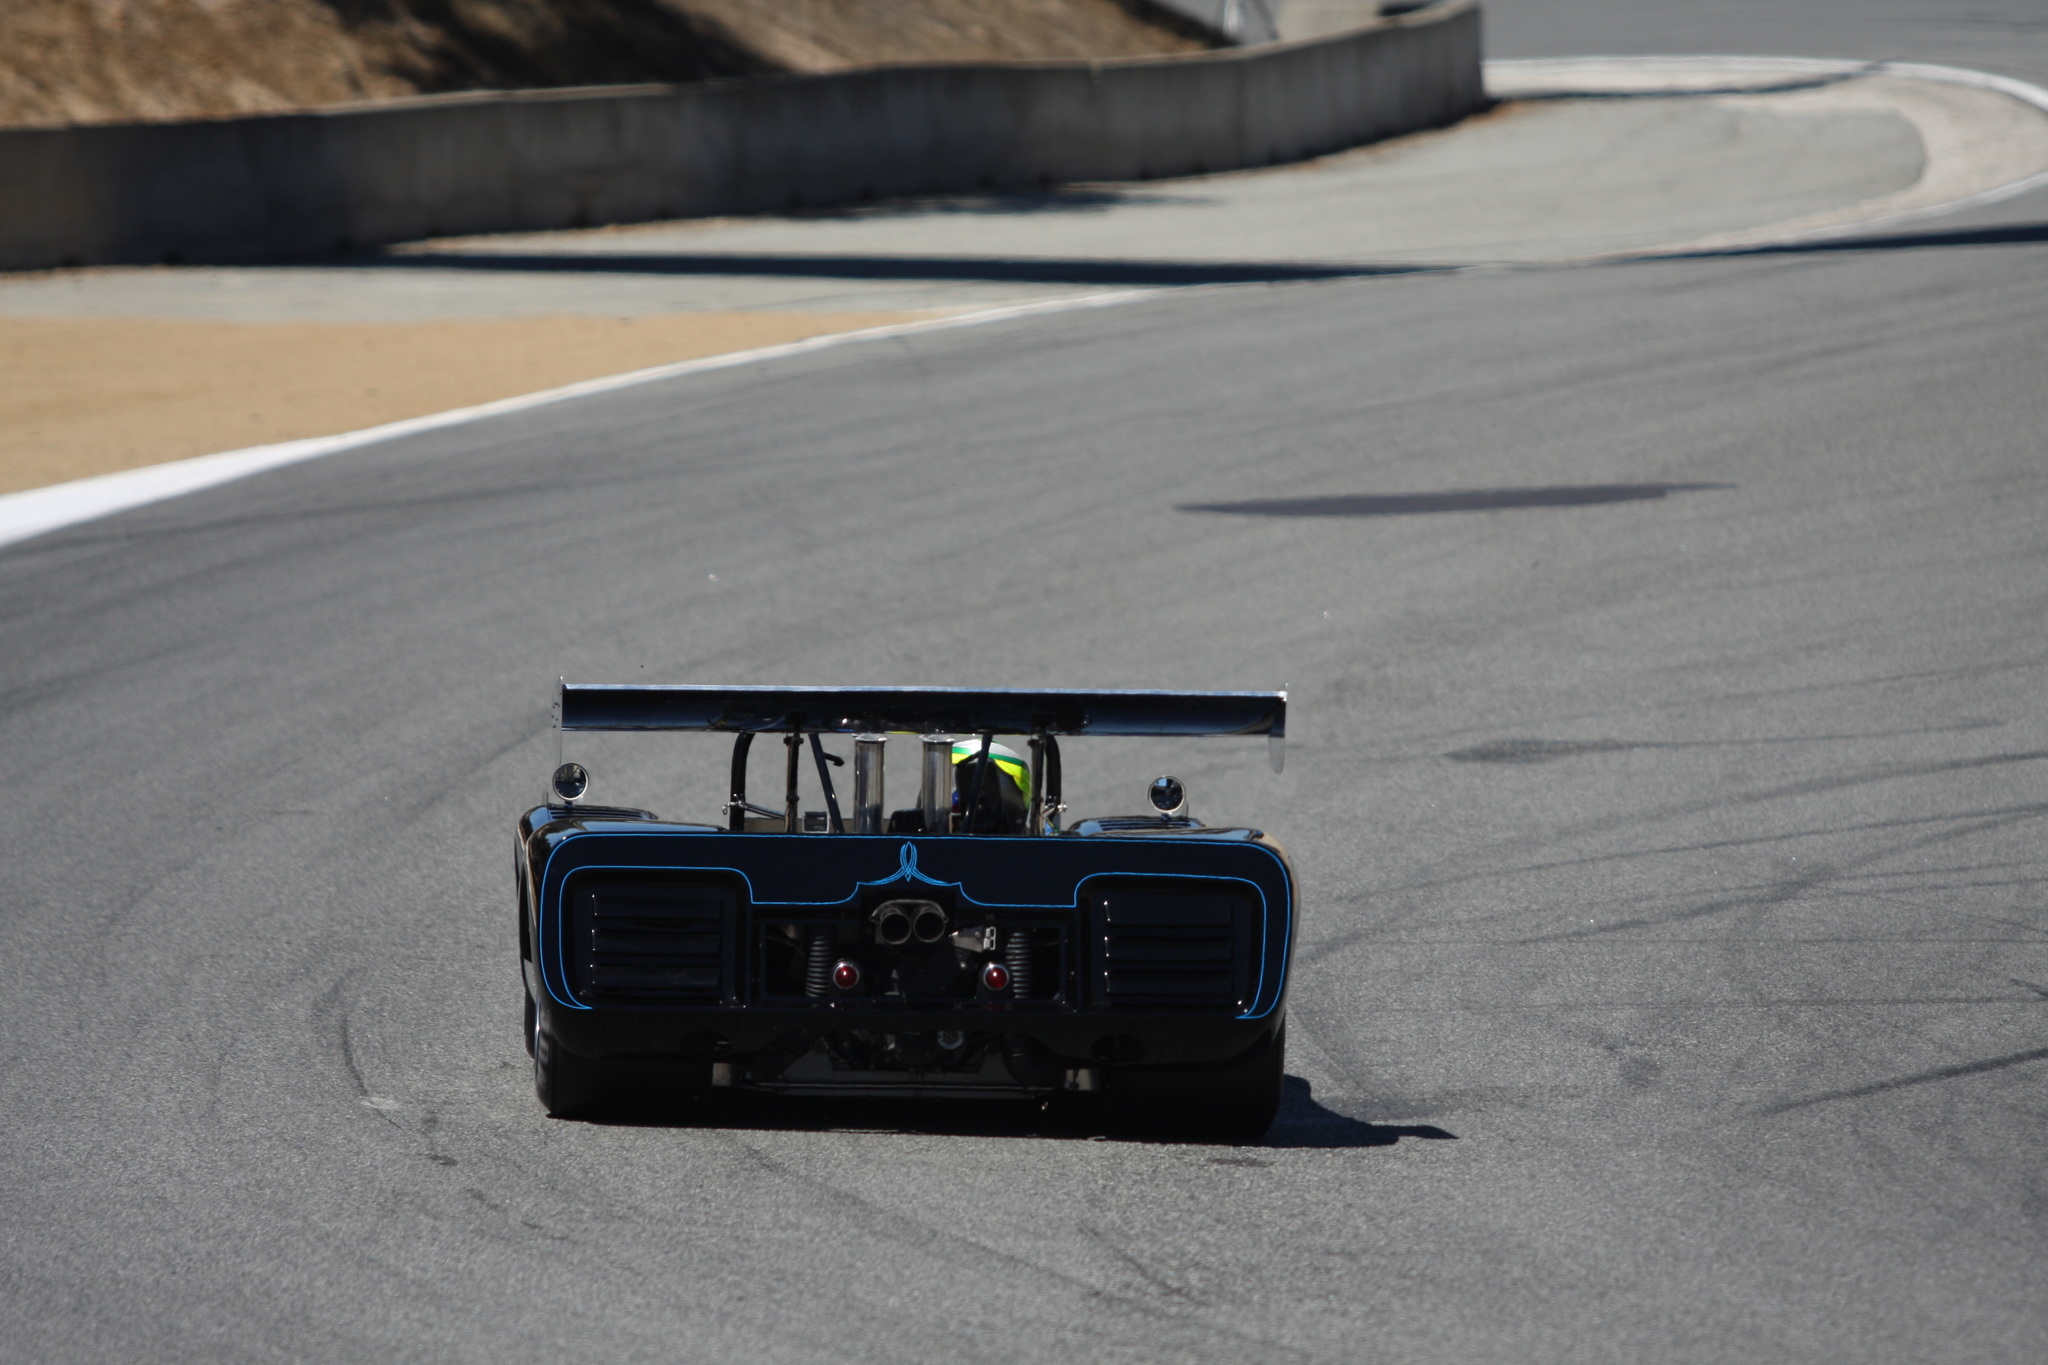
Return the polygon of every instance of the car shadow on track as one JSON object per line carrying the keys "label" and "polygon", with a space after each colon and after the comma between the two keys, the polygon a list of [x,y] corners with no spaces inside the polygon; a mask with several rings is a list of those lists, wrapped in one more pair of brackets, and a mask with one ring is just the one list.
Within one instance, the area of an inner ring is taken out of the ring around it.
{"label": "car shadow on track", "polygon": [[1456,1140],[1457,1135],[1434,1125],[1374,1123],[1344,1115],[1314,1100],[1310,1081],[1290,1074],[1284,1080],[1279,1118],[1258,1145],[1285,1148],[1335,1148],[1392,1146],[1401,1139]]}
{"label": "car shadow on track", "polygon": [[1042,1102],[958,1101],[949,1103],[869,1099],[847,1100],[793,1099],[754,1093],[716,1093],[707,1098],[649,1103],[591,1120],[601,1125],[793,1132],[830,1132],[1026,1139],[1030,1138],[1297,1149],[1334,1149],[1393,1146],[1403,1138],[1454,1140],[1456,1135],[1433,1125],[1380,1124],[1352,1118],[1316,1102],[1309,1080],[1292,1075],[1285,1077],[1279,1116],[1264,1136],[1249,1141],[1193,1138],[1117,1122],[1114,1112],[1098,1104],[1072,1099]]}

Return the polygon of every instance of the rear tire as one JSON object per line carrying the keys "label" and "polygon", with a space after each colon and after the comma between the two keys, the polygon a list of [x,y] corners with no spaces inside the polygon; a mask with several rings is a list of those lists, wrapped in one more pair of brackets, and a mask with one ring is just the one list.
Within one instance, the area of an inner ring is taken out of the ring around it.
{"label": "rear tire", "polygon": [[584,1117],[602,1108],[610,1098],[607,1071],[602,1061],[580,1056],[567,1050],[547,1030],[536,1028],[533,1034],[534,1074],[537,1097],[550,1115],[559,1118]]}
{"label": "rear tire", "polygon": [[1134,1070],[1114,1076],[1112,1095],[1119,1124],[1139,1131],[1199,1140],[1244,1142],[1258,1139],[1270,1128],[1278,1114],[1284,1078],[1285,1024],[1246,1055],[1222,1066],[1152,1071]]}

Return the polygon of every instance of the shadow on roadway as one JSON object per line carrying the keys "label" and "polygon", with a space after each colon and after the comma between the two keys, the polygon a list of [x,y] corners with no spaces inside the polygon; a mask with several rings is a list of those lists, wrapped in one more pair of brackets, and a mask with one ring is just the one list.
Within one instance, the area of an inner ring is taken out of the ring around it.
{"label": "shadow on roadway", "polygon": [[[1374,262],[1144,260],[1093,258],[762,253],[463,251],[405,249],[317,257],[316,264],[397,271],[444,270],[490,273],[646,275],[679,278],[771,278],[882,282],[949,282],[1087,286],[1178,287],[1223,284],[1307,282],[1457,272],[1486,262]],[[1696,251],[1645,250],[1618,254],[1589,264],[1624,264],[1647,261],[1705,260],[1768,255],[1859,252],[2048,243],[2048,223],[1933,232],[1844,237]],[[1581,268],[1589,262],[1525,263],[1527,267]],[[951,208],[942,211],[996,213],[1001,208]],[[909,206],[903,212],[930,212],[930,206]]]}
{"label": "shadow on roadway", "polygon": [[1177,505],[1180,511],[1283,517],[1371,517],[1549,507],[1581,506],[1664,498],[1674,492],[1728,490],[1736,485],[1722,483],[1684,484],[1646,484],[1561,486],[1470,490],[1388,495],[1352,494]]}
{"label": "shadow on roadway", "polygon": [[1053,185],[1043,190],[978,190],[922,195],[912,194],[856,203],[787,209],[772,216],[802,220],[859,221],[903,216],[954,215],[996,216],[1095,213],[1116,207],[1159,204],[1184,205],[1193,202],[1214,202],[1189,197],[1185,192],[1163,193],[1155,185]]}
{"label": "shadow on roadway", "polygon": [[1658,255],[1655,259],[1670,260],[1710,259],[1775,255],[1895,251],[2048,243],[2048,223],[2037,222],[1952,230],[1825,238],[1790,243],[1770,244]]}
{"label": "shadow on roadway", "polygon": [[1504,102],[1595,102],[1675,100],[1753,96],[1801,92],[1827,88],[1882,72],[1883,62],[1869,62],[1852,71],[1791,76],[1776,81],[1708,86],[1630,90],[1570,89],[1515,91],[1506,96]]}
{"label": "shadow on roadway", "polygon": [[1433,1125],[1380,1124],[1355,1119],[1328,1108],[1313,1098],[1311,1083],[1302,1077],[1286,1076],[1279,1117],[1265,1135],[1250,1141],[1192,1138],[1120,1124],[1101,1104],[1072,1099],[1034,1103],[973,1100],[951,1102],[795,1099],[757,1093],[725,1092],[704,1099],[648,1106],[592,1120],[603,1125],[761,1131],[1102,1140],[1141,1143],[1284,1149],[1338,1149],[1392,1146],[1403,1138],[1455,1141],[1456,1135]]}
{"label": "shadow on roadway", "polygon": [[1440,267],[1330,263],[1117,260],[1096,258],[958,257],[699,253],[549,253],[410,251],[345,258],[335,264],[398,270],[458,270],[494,272],[655,275],[673,277],[761,277],[894,282],[942,281],[1061,285],[1182,286],[1235,283],[1274,283],[1424,273]]}

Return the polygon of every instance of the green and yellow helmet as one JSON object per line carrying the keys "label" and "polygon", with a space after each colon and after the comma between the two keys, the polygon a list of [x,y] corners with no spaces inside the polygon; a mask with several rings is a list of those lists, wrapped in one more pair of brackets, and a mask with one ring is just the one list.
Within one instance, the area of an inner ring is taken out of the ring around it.
{"label": "green and yellow helmet", "polygon": [[[976,832],[1022,832],[1027,823],[1033,785],[1027,759],[1004,744],[991,744],[989,751],[990,772],[982,793]],[[974,796],[977,760],[982,749],[979,739],[956,741],[951,752],[955,775],[954,812],[964,812]]]}

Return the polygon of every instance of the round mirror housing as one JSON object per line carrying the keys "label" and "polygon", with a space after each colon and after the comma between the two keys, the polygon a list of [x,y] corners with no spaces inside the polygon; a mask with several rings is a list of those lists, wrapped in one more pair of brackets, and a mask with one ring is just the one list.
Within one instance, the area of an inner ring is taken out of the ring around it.
{"label": "round mirror housing", "polygon": [[550,786],[555,795],[564,801],[573,801],[583,796],[589,786],[589,774],[582,765],[575,763],[565,763],[556,769],[552,776]]}
{"label": "round mirror housing", "polygon": [[1187,805],[1185,786],[1179,779],[1171,776],[1161,776],[1149,786],[1148,795],[1151,804],[1162,816],[1171,817],[1184,815]]}

